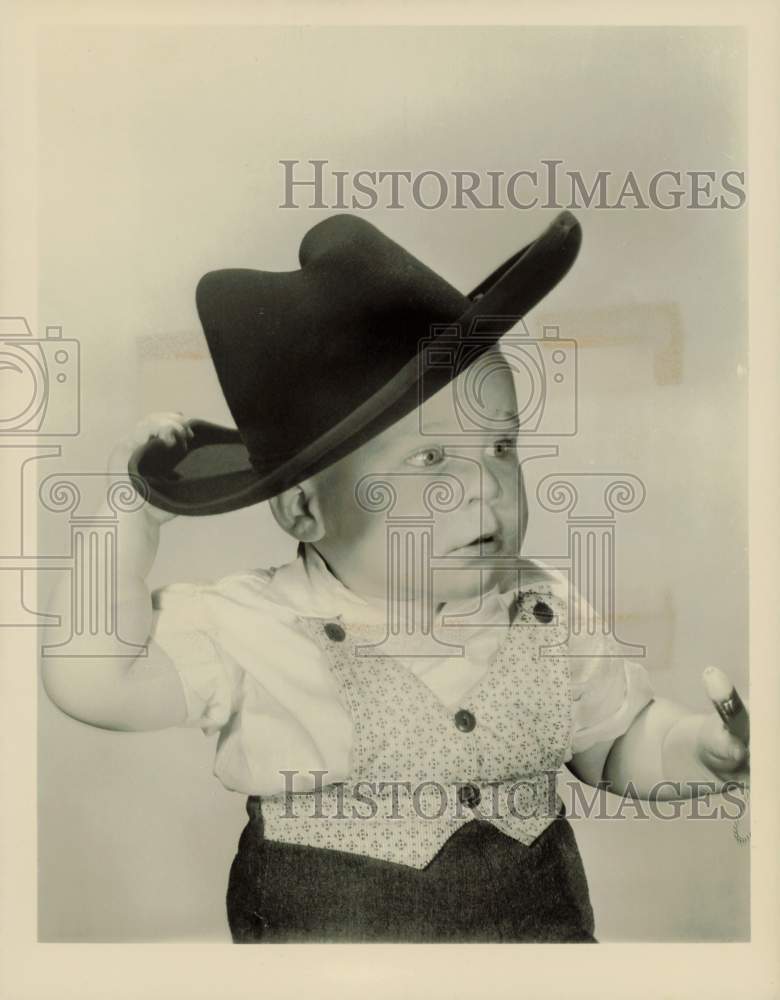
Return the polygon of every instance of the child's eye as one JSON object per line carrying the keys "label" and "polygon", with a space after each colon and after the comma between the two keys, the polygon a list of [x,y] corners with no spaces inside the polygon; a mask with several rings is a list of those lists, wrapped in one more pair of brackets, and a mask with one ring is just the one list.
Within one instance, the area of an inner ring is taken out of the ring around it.
{"label": "child's eye", "polygon": [[445,452],[443,447],[437,445],[435,446],[430,446],[415,453],[408,458],[407,462],[412,465],[423,468],[436,465],[445,460]]}
{"label": "child's eye", "polygon": [[516,451],[517,444],[515,438],[504,438],[495,442],[488,449],[495,457],[505,457],[512,454]]}

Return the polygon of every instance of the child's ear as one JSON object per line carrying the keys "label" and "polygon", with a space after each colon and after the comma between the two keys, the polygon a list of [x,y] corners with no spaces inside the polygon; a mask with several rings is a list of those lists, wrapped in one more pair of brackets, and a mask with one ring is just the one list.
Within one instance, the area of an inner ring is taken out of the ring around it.
{"label": "child's ear", "polygon": [[275,520],[285,532],[300,541],[314,542],[324,538],[325,530],[316,492],[305,483],[290,488],[270,499],[269,503]]}

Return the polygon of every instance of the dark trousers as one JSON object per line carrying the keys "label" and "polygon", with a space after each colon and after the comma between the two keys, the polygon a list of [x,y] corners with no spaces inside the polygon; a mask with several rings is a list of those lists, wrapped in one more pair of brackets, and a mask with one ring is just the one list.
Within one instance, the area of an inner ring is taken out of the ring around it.
{"label": "dark trousers", "polygon": [[329,942],[595,942],[593,916],[585,873],[571,826],[562,812],[529,847],[507,836],[486,820],[472,820],[459,829],[424,870],[340,851],[287,844],[265,839],[258,797],[251,796],[246,804],[250,819],[242,833],[230,873],[227,895],[227,916],[234,943]]}

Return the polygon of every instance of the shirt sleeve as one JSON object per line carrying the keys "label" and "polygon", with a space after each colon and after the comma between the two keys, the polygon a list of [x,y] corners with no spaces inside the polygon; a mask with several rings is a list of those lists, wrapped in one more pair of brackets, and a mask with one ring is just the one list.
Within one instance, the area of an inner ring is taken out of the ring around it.
{"label": "shirt sleeve", "polygon": [[[575,589],[573,594],[574,602],[579,601],[580,623],[590,623],[592,631],[586,627],[580,641],[584,642],[583,656],[572,656],[570,663],[573,702],[572,755],[585,750],[597,743],[616,739],[627,731],[636,717],[655,698],[647,669],[641,664],[620,656],[611,655],[606,640],[596,638],[603,635],[601,619],[581,594]],[[569,647],[573,652],[577,643],[572,640]],[[587,655],[592,650],[593,656]]]}
{"label": "shirt sleeve", "polygon": [[599,742],[616,739],[627,731],[638,714],[653,700],[654,694],[647,671],[641,664],[619,657],[604,657],[580,661],[572,660],[573,727],[571,751],[577,753],[587,749]]}
{"label": "shirt sleeve", "polygon": [[152,591],[153,619],[150,637],[169,656],[180,679],[187,708],[187,715],[182,726],[199,727],[208,736],[218,731],[226,724],[237,707],[240,695],[243,670],[221,653],[214,624],[210,619],[199,587],[195,584],[174,583]]}

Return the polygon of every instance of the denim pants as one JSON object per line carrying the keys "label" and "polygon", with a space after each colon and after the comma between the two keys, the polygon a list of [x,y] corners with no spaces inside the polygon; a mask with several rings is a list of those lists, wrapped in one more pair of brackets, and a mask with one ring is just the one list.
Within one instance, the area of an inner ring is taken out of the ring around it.
{"label": "denim pants", "polygon": [[472,820],[455,832],[427,867],[421,870],[342,851],[290,844],[264,839],[260,800],[252,795],[247,802],[248,822],[243,831],[230,872],[226,903],[229,926],[234,943],[330,942],[537,942],[595,942],[593,913],[585,874],[572,829],[562,811],[530,846],[523,845],[484,820]]}

